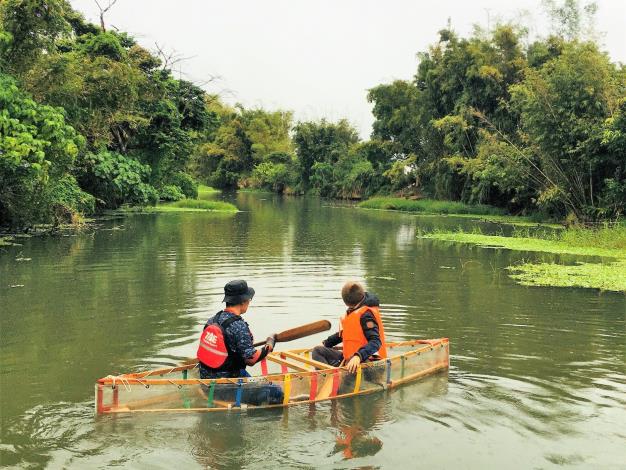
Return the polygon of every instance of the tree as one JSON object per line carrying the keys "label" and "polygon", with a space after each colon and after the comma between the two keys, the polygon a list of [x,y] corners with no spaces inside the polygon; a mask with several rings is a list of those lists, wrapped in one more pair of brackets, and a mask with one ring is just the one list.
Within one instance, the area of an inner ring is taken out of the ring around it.
{"label": "tree", "polygon": [[350,146],[358,142],[358,132],[345,120],[341,120],[336,123],[332,123],[323,119],[318,122],[300,122],[294,128],[293,140],[296,148],[296,152],[300,166],[302,182],[308,188],[313,167],[316,163],[335,164],[341,156],[346,154]]}
{"label": "tree", "polygon": [[540,160],[540,174],[543,184],[540,202],[562,214],[566,211],[572,213],[581,220],[598,217],[600,197],[606,189],[606,179],[611,179],[623,164],[624,155],[619,147],[607,147],[608,141],[604,140],[607,119],[616,114],[626,89],[625,74],[612,64],[606,54],[600,52],[595,44],[571,42],[565,45],[561,55],[544,64],[539,70],[529,70],[523,83],[512,87],[514,104],[521,114],[522,124],[527,144],[531,146]]}
{"label": "tree", "polygon": [[18,89],[13,79],[0,72],[0,225],[24,227],[34,223],[58,223],[70,220],[74,215],[93,211],[94,198],[80,190],[71,172],[73,163],[80,149],[84,144],[84,139],[70,126],[66,124],[62,110],[48,106],[39,105]]}
{"label": "tree", "polygon": [[590,2],[582,6],[578,0],[542,0],[543,6],[551,22],[552,32],[557,36],[563,38],[567,41],[571,41],[588,37],[592,38],[594,34],[594,27],[595,15],[598,8],[596,2]]}
{"label": "tree", "polygon": [[59,38],[66,37],[71,33],[71,27],[67,20],[67,16],[72,10],[67,0],[48,0],[44,2],[28,0],[4,0],[0,5],[0,30],[4,31],[5,37],[0,53],[7,70],[11,73],[20,73],[28,69],[36,59],[45,53],[53,52],[55,48],[55,43]]}

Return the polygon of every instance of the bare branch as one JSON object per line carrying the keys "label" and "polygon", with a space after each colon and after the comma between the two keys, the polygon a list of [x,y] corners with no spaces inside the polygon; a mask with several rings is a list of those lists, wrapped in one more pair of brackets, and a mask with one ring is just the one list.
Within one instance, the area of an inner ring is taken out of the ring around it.
{"label": "bare branch", "polygon": [[104,8],[102,7],[98,0],[94,0],[100,11],[99,18],[100,16],[100,23],[101,29],[104,33],[106,30],[104,19],[104,15],[116,4],[118,0],[108,0],[108,5]]}

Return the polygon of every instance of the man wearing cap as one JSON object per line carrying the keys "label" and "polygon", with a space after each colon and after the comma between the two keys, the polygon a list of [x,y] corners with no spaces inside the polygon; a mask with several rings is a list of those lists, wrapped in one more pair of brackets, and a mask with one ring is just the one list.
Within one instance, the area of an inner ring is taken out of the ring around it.
{"label": "man wearing cap", "polygon": [[[205,329],[212,324],[219,324],[222,329],[228,356],[224,363],[217,368],[211,368],[200,361],[200,378],[204,379],[221,378],[233,378],[251,376],[245,371],[246,366],[252,366],[266,357],[273,349],[276,337],[275,335],[268,337],[265,345],[257,351],[253,345],[253,337],[248,325],[241,317],[246,312],[255,293],[254,289],[248,286],[246,280],[234,280],[227,283],[224,288],[225,295],[223,301],[227,304],[225,308],[207,321]],[[259,404],[263,402],[278,403],[282,402],[282,390],[275,386],[266,386],[261,388],[247,387],[242,401],[246,403]]]}
{"label": "man wearing cap", "polygon": [[[315,347],[312,352],[312,358],[317,361],[326,363],[335,367],[345,364],[349,372],[355,373],[361,363],[370,360],[376,360],[387,357],[384,329],[379,310],[379,299],[373,294],[366,292],[362,284],[350,280],[342,287],[342,298],[348,309],[340,321],[340,331],[330,336],[324,341],[322,346]],[[332,348],[340,343],[343,343],[343,352]]]}

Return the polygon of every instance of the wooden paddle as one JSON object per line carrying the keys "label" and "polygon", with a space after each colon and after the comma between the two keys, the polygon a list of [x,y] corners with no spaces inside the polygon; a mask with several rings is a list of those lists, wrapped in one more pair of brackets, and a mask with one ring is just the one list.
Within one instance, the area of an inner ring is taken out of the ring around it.
{"label": "wooden paddle", "polygon": [[[287,342],[328,330],[331,328],[331,323],[325,319],[307,324],[281,332],[277,334],[276,343],[281,342]],[[254,347],[263,346],[266,342],[266,340],[254,343]]]}

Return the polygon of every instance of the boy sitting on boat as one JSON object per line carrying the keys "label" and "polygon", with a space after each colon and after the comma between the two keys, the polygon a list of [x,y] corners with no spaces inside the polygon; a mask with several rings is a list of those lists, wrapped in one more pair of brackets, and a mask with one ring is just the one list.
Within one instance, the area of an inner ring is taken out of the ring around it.
{"label": "boy sitting on boat", "polygon": [[[377,360],[387,357],[384,329],[379,309],[379,299],[373,294],[366,292],[362,284],[349,280],[343,287],[341,292],[343,301],[348,308],[345,314],[340,319],[340,331],[330,336],[324,341],[322,346],[315,347],[312,352],[312,358],[317,361],[326,363],[336,367],[344,364],[349,372],[354,373],[362,362]],[[343,342],[343,351],[332,348]]]}
{"label": "boy sitting on boat", "polygon": [[[253,337],[248,325],[241,317],[246,312],[255,293],[254,289],[248,286],[246,280],[233,280],[225,285],[224,290],[226,307],[207,321],[200,339],[198,350],[199,370],[201,379],[251,377],[245,369],[263,360],[273,349],[275,342],[275,335],[268,337],[265,345],[257,351],[253,345]],[[261,384],[257,386],[245,386],[242,391],[241,402],[254,405],[283,403],[283,392],[278,386]],[[234,383],[232,387],[221,387],[214,398],[220,400],[232,401],[238,386]]]}

